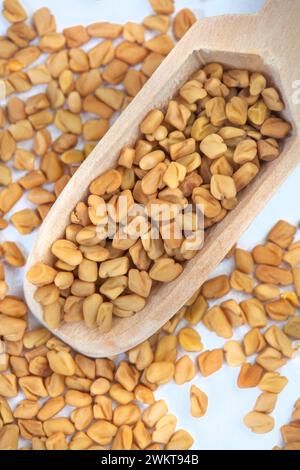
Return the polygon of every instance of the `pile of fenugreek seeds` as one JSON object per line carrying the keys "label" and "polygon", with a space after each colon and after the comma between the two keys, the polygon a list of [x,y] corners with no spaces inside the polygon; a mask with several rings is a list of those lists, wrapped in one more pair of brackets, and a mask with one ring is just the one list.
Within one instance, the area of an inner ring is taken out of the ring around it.
{"label": "pile of fenugreek seeds", "polygon": [[[177,429],[177,418],[169,412],[164,400],[156,401],[154,393],[159,386],[173,380],[178,385],[192,381],[197,374],[206,377],[218,371],[224,363],[240,369],[237,386],[241,388],[257,387],[262,391],[252,411],[245,416],[245,425],[257,433],[271,432],[275,423],[271,414],[288,380],[277,371],[297,353],[293,341],[300,339],[300,317],[296,315],[300,294],[300,243],[294,241],[297,228],[281,220],[269,233],[265,244],[255,247],[251,253],[234,247],[235,268],[230,276],[223,275],[207,281],[181,310],[154,336],[119,358],[94,360],[77,354],[44,328],[28,329],[28,311],[23,299],[10,295],[5,279],[4,264],[17,268],[24,266],[24,255],[14,242],[4,241],[0,247],[0,449],[124,449],[183,450],[191,447],[194,441],[188,432]],[[162,238],[142,237],[136,239],[116,237],[112,240],[96,239],[105,232],[108,202],[114,208],[122,194],[131,206],[135,202],[151,208],[152,204],[199,204],[203,208],[205,229],[221,220],[237,203],[237,195],[258,173],[261,163],[275,159],[280,153],[279,141],[289,133],[291,127],[276,114],[284,108],[276,89],[269,86],[261,74],[238,70],[224,70],[219,64],[210,64],[193,76],[182,88],[166,110],[151,112],[141,125],[142,136],[134,148],[125,148],[120,155],[119,166],[92,182],[89,199],[78,204],[66,229],[65,240],[55,242],[52,249],[57,259],[54,267],[38,264],[27,275],[37,287],[36,299],[43,305],[45,320],[54,328],[64,321],[86,321],[87,326],[110,330],[113,316],[130,316],[143,307],[154,282],[169,282],[182,272],[182,262],[191,258],[196,251],[188,249],[192,238]],[[174,8],[173,0],[150,0],[154,14],[145,18],[143,24],[128,23],[124,25],[96,23],[87,27],[76,26],[57,33],[54,16],[45,8],[39,9],[28,23],[26,13],[17,0],[4,0],[2,13],[11,24],[0,40],[0,75],[6,87],[7,105],[1,111],[0,156],[0,230],[8,226],[7,216],[26,191],[31,207],[14,213],[9,219],[21,235],[31,233],[41,222],[73,173],[108,129],[110,119],[127,105],[173,47],[172,37],[168,33]],[[300,431],[297,402],[291,424],[282,428],[284,449],[299,449]],[[190,413],[195,419],[205,416],[209,397],[195,385],[190,386]],[[193,327],[201,323],[227,341],[221,349],[205,350],[198,332]],[[193,13],[185,9],[176,14],[172,24],[175,38],[179,40],[195,21]],[[240,325],[250,326],[242,342],[230,339]],[[193,212],[184,222],[196,236]],[[183,222],[175,218],[169,224],[172,234]],[[143,218],[138,221],[145,235],[148,231],[147,220]],[[34,85],[44,85],[45,91],[34,94]],[[240,303],[234,300],[234,291],[245,297]],[[52,125],[62,134],[53,140]],[[13,183],[12,168],[21,175]],[[120,225],[122,213],[116,210],[116,222]],[[31,96],[21,100],[22,93],[31,91]],[[150,30],[155,34],[150,40],[144,38]],[[164,215],[153,212],[158,221]],[[195,365],[194,352],[199,354]]]}

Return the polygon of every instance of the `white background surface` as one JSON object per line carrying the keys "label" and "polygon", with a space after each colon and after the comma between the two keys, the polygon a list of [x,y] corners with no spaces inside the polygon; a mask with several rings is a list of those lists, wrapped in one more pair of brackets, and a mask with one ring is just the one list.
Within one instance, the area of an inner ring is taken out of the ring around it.
{"label": "white background surface", "polygon": [[[244,390],[237,389],[236,385],[238,370],[231,369],[225,365],[222,370],[207,379],[197,376],[193,382],[209,395],[209,408],[205,417],[199,420],[190,417],[189,408],[189,384],[180,387],[172,384],[161,387],[156,394],[157,398],[165,398],[171,411],[179,418],[179,426],[191,432],[195,439],[194,449],[271,449],[275,444],[280,443],[280,425],[288,423],[294,402],[300,395],[300,361],[299,356],[281,370],[291,381],[279,398],[275,412],[276,426],[274,431],[266,435],[255,435],[243,426],[243,416],[252,409],[259,393],[258,389]],[[130,20],[141,21],[145,15],[150,14],[151,9],[146,0],[25,0],[23,2],[29,13],[42,6],[48,6],[56,16],[58,29],[77,24],[87,24],[97,21],[105,20],[123,23]],[[240,240],[240,247],[250,248],[261,241],[274,222],[281,218],[297,224],[299,220],[299,201],[300,167],[288,180]],[[176,8],[188,7],[193,8],[199,18],[229,12],[254,12],[263,4],[264,0],[176,0]],[[206,331],[201,325],[199,329],[206,349],[221,347],[225,341]],[[34,236],[21,238],[21,244],[28,253]],[[10,279],[14,284],[16,293],[21,289],[22,277],[16,278],[14,270],[14,278]],[[10,229],[9,239],[19,240],[19,236],[14,229]],[[217,271],[226,272],[231,264],[227,261],[227,266],[223,266]],[[243,331],[238,331],[235,338],[242,338]],[[4,23],[0,25],[2,35],[4,31]]]}

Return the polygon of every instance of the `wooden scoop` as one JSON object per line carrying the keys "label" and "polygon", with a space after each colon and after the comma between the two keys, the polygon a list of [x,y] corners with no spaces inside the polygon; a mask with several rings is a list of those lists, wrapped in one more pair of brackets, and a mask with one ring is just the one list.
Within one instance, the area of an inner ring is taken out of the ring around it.
{"label": "wooden scoop", "polygon": [[[93,179],[108,169],[116,166],[120,150],[127,145],[133,145],[139,136],[139,124],[151,108],[165,108],[167,103],[194,72],[209,62],[219,62],[231,68],[241,68],[264,73],[280,91],[287,106],[283,116],[293,124],[292,136],[287,139],[281,156],[273,162],[265,164],[256,178],[241,194],[241,199],[236,209],[229,213],[224,220],[208,231],[203,249],[187,264],[181,276],[172,283],[159,286],[153,290],[144,310],[129,318],[115,320],[112,331],[103,335],[97,329],[91,330],[82,323],[65,324],[51,332],[83,354],[94,357],[109,357],[128,350],[147,339],[166,323],[185,303],[208,277],[243,233],[279,186],[300,161],[300,115],[299,92],[294,88],[300,78],[300,37],[299,33],[300,15],[300,0],[269,0],[257,15],[232,15],[205,19],[197,22],[170,54],[134,101],[129,106],[78,170],[60,196],[41,227],[38,238],[28,259],[27,270],[38,261],[51,263],[53,258],[50,252],[51,243],[63,236],[70,214],[78,202],[87,196],[89,186]],[[24,284],[26,300],[33,314],[44,324],[40,305],[33,298],[36,288],[26,280]]]}

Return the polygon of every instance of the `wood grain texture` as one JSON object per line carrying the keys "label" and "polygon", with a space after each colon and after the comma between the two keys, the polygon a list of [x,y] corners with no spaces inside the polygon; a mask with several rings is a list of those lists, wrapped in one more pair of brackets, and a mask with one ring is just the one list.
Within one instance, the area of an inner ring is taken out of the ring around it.
{"label": "wood grain texture", "polygon": [[[299,79],[300,47],[299,27],[300,21],[300,2],[293,0],[269,0],[261,12],[255,15],[232,15],[205,19],[197,22],[170,54],[137,97],[123,113],[75,174],[54,205],[42,226],[37,241],[28,259],[27,270],[37,261],[52,262],[50,247],[55,240],[63,236],[70,214],[78,202],[87,196],[89,185],[96,176],[116,165],[120,151],[124,146],[133,144],[139,136],[139,124],[150,109],[155,107],[164,108],[169,100],[194,71],[206,63],[216,61],[230,67],[244,68],[265,73],[280,90],[287,106],[283,116],[293,123],[293,133],[286,142],[281,156],[273,162],[265,164],[255,180],[241,194],[241,200],[236,209],[229,213],[223,221],[208,231],[203,248],[194,259],[187,263],[182,275],[172,283],[155,288],[144,310],[129,318],[115,320],[112,331],[102,336],[97,330],[89,330],[83,323],[64,324],[53,333],[81,353],[94,357],[109,357],[128,350],[149,337],[165,324],[184,304],[217,266],[278,188],[300,161],[300,105],[293,101],[293,83]],[[41,308],[33,299],[35,288],[25,280],[24,285],[26,299],[32,313],[43,323]]]}

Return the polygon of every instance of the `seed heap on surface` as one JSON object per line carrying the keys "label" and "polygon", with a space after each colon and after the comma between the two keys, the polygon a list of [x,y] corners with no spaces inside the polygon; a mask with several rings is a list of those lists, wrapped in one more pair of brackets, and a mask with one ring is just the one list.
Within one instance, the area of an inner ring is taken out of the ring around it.
{"label": "seed heap on surface", "polygon": [[[192,245],[198,242],[199,250],[203,238],[202,227],[198,226],[196,206],[199,206],[204,218],[204,228],[208,228],[222,220],[238,203],[238,193],[254,179],[264,162],[273,160],[280,155],[280,140],[287,136],[291,129],[290,124],[281,119],[275,112],[283,109],[284,105],[275,89],[269,87],[263,75],[242,70],[226,70],[219,64],[212,63],[199,70],[181,87],[177,96],[169,102],[165,112],[155,109],[149,112],[140,125],[141,137],[132,148],[126,147],[121,151],[117,168],[106,171],[91,183],[87,200],[78,203],[70,217],[70,223],[65,230],[65,238],[54,242],[51,249],[56,261],[53,267],[38,262],[27,274],[28,281],[37,286],[35,298],[43,307],[44,319],[50,327],[57,328],[63,322],[80,322],[84,319],[89,328],[99,327],[101,332],[106,333],[113,327],[113,317],[128,317],[143,309],[154,284],[171,282],[181,274],[184,262],[195,256],[197,249]],[[253,284],[247,273],[236,270],[230,277],[231,288],[252,292]],[[259,261],[269,249],[258,249],[254,259]],[[262,265],[259,277],[267,276],[270,269]],[[136,204],[143,205],[142,212],[132,215]],[[189,203],[193,209],[188,215],[181,213]],[[279,247],[273,251],[269,254],[277,260]],[[116,222],[116,228],[111,235],[110,221]],[[232,328],[228,325],[228,336]],[[126,206],[120,206],[125,199]]]}
{"label": "seed heap on surface", "polygon": [[[19,435],[28,443],[26,447],[36,449],[155,449],[188,449],[194,441],[186,431],[176,429],[177,418],[168,412],[167,404],[162,400],[155,401],[154,394],[158,387],[173,380],[178,386],[191,382],[199,374],[204,380],[226,364],[240,368],[237,385],[240,389],[258,387],[261,391],[253,410],[244,419],[245,425],[257,433],[271,432],[275,424],[272,415],[279,394],[287,384],[287,379],[277,371],[297,353],[292,340],[300,339],[298,320],[300,261],[299,242],[295,241],[296,227],[280,220],[268,234],[266,242],[255,247],[251,252],[235,247],[228,256],[234,256],[235,264],[231,275],[222,275],[206,281],[185,306],[154,336],[128,352],[126,358],[92,360],[74,352],[44,328],[27,330],[27,306],[18,298],[7,296],[0,302],[0,334],[5,346],[0,358],[0,449],[13,449],[18,447]],[[190,413],[195,418],[202,418],[208,411],[208,396],[195,385],[190,386]],[[196,328],[202,324],[226,340],[222,348],[206,351]],[[297,448],[297,406],[291,425],[282,428],[287,448]],[[238,272],[248,275],[247,282],[239,283],[238,293],[245,299],[239,302],[234,300],[236,288],[231,286],[232,274]],[[248,325],[248,330],[242,341],[232,338],[239,327]],[[14,409],[10,405],[10,400],[21,392],[22,396]],[[268,278],[261,279],[261,267],[267,267]],[[248,285],[248,279],[252,279],[252,291],[243,289]]]}
{"label": "seed heap on surface", "polygon": [[[124,25],[102,22],[98,22],[85,27],[80,25],[64,29],[62,33],[57,31],[56,20],[48,8],[39,8],[30,20],[18,0],[5,0],[3,4],[3,14],[10,24],[5,35],[0,38],[0,77],[5,87],[7,105],[0,110],[0,230],[6,229],[9,220],[20,234],[28,234],[39,226],[65,185],[81,163],[107,131],[113,118],[117,116],[140,90],[173,47],[174,42],[169,30],[173,30],[175,38],[180,39],[196,20],[192,12],[187,9],[179,11],[172,22],[170,16],[174,9],[174,2],[152,2],[155,12],[164,12],[148,16],[141,25],[130,21]],[[26,192],[29,207],[8,215]],[[20,173],[20,177],[13,179],[11,168]]]}

